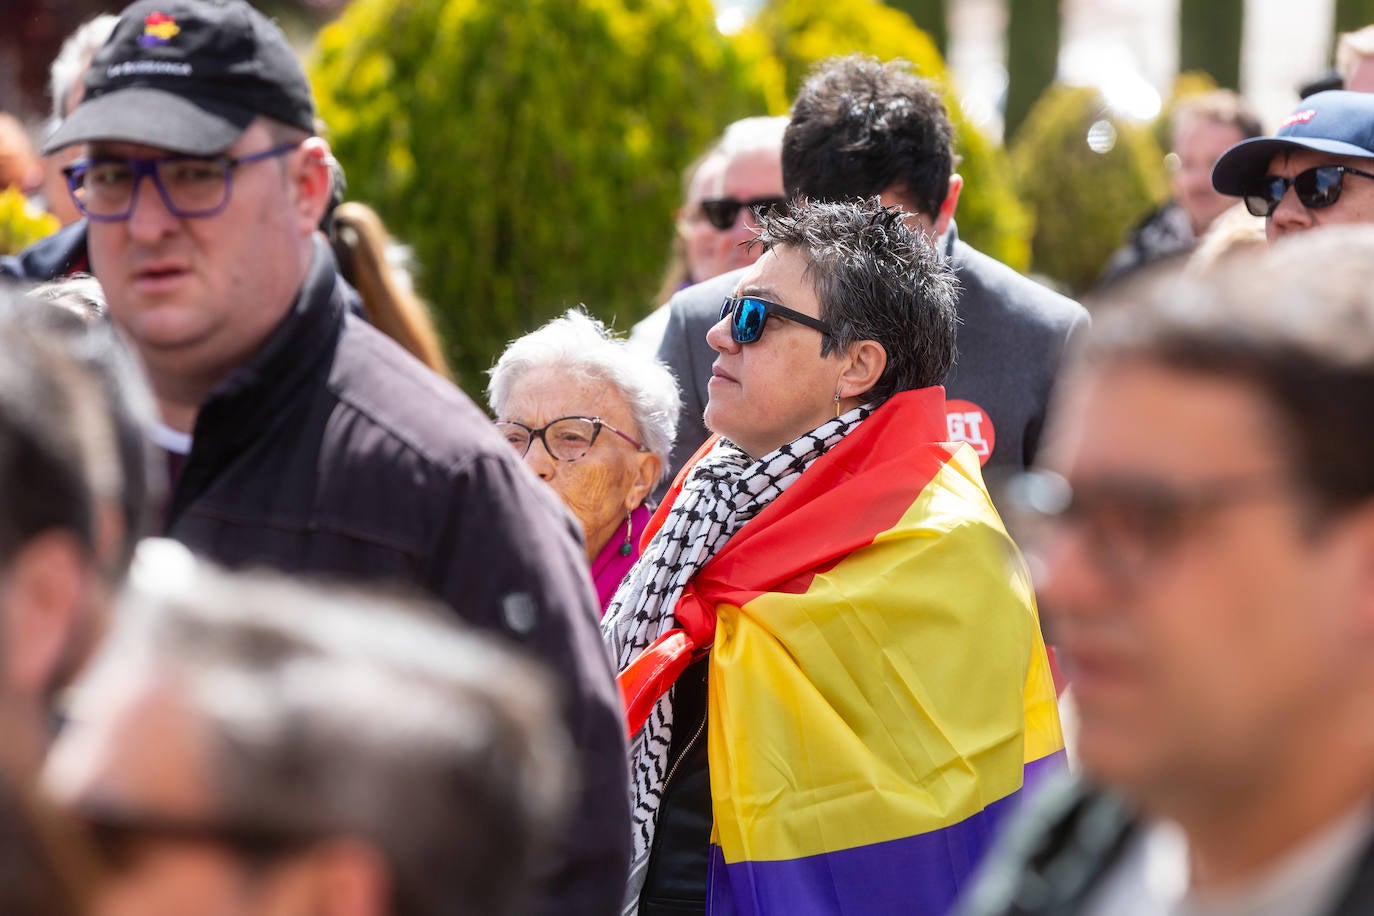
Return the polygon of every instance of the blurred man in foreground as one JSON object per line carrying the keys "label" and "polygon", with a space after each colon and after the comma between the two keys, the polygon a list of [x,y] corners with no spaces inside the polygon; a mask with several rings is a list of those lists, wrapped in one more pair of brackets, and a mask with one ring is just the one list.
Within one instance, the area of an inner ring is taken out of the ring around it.
{"label": "blurred man in foreground", "polygon": [[95,916],[432,916],[525,914],[540,859],[555,847],[568,786],[568,743],[543,676],[490,641],[455,630],[435,609],[402,605],[375,595],[304,585],[264,574],[228,574],[211,567],[171,541],[144,543],[109,640],[78,687],[70,723],[53,750],[46,775],[49,788],[95,832],[110,870]]}
{"label": "blurred man in foreground", "polygon": [[20,774],[32,772],[41,760],[56,721],[58,697],[82,664],[100,634],[106,590],[123,572],[117,557],[122,548],[119,461],[113,420],[105,394],[96,386],[95,377],[65,350],[71,340],[33,319],[35,311],[52,307],[24,299],[15,289],[0,288],[0,438],[0,635],[0,767]]}
{"label": "blurred man in foreground", "polygon": [[1049,469],[1021,481],[1021,498],[1047,525],[1040,544],[1042,606],[1077,694],[1082,781],[1043,796],[995,853],[968,914],[1354,914],[1374,911],[1374,429],[1366,420],[1374,408],[1374,228],[1349,228],[1304,236],[1200,278],[1190,278],[1100,324],[1047,447]]}

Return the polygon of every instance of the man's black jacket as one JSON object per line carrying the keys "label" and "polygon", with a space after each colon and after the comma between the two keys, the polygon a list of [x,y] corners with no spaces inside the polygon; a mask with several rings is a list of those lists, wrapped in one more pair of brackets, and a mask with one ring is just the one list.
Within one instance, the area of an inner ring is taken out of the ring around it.
{"label": "man's black jacket", "polygon": [[[553,493],[530,475],[481,411],[460,390],[422,366],[390,339],[353,314],[327,245],[317,238],[313,266],[292,309],[251,359],[211,392],[196,417],[192,451],[169,497],[164,533],[219,563],[422,589],[449,604],[464,622],[508,635],[553,669],[557,677],[583,789],[536,912],[601,916],[619,911],[628,861],[630,835],[624,724],[610,661],[597,629],[597,606],[575,522]],[[27,264],[69,261],[50,239],[48,252],[26,253]]]}
{"label": "man's black jacket", "polygon": [[[955,911],[956,916],[1074,916],[1084,912],[1094,892],[1118,861],[1141,823],[1128,805],[1117,796],[1070,776],[1045,785],[1010,823],[983,864],[971,894]],[[1328,916],[1357,916],[1374,913],[1374,843],[1367,844]]]}

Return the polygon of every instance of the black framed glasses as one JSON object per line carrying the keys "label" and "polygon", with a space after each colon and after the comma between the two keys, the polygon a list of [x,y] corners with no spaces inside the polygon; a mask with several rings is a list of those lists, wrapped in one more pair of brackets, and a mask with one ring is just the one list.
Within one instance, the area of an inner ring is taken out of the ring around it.
{"label": "black framed glasses", "polygon": [[1243,198],[1247,209],[1253,216],[1266,218],[1272,215],[1291,185],[1299,201],[1307,209],[1322,209],[1333,205],[1339,200],[1343,187],[1344,176],[1348,174],[1374,180],[1374,174],[1343,165],[1324,165],[1305,170],[1290,178],[1278,176],[1264,176],[1244,191]]}
{"label": "black framed glasses", "polygon": [[300,142],[292,142],[240,157],[219,156],[211,157],[176,155],[152,158],[124,157],[98,157],[78,160],[63,169],[73,201],[85,217],[98,222],[116,222],[128,219],[134,209],[143,178],[150,178],[169,211],[180,218],[198,218],[215,216],[227,206],[231,196],[233,172],[239,167],[289,153],[300,146]]}
{"label": "black framed glasses", "polygon": [[732,339],[738,344],[752,344],[761,339],[767,319],[771,317],[780,317],[813,329],[829,337],[834,338],[834,332],[828,324],[818,319],[765,299],[749,296],[725,298],[719,319],[729,318]]}
{"label": "black framed glasses", "polygon": [[1265,499],[1294,496],[1296,489],[1291,480],[1279,475],[1234,476],[1181,484],[1145,478],[1107,478],[1073,486],[1061,475],[1047,470],[1032,470],[1010,479],[1003,498],[1010,532],[1032,555],[1042,550],[1056,533],[1071,527],[1078,532],[1095,566],[1120,584],[1135,584],[1160,561],[1205,517],[1234,506]]}
{"label": "black framed glasses", "polygon": [[702,200],[699,205],[702,213],[710,224],[719,231],[727,231],[734,226],[742,208],[748,208],[752,213],[761,214],[780,209],[786,206],[786,198],[779,196],[769,196],[742,200],[731,197]]}
{"label": "black framed glasses", "polygon": [[568,462],[575,461],[585,456],[595,443],[601,430],[606,429],[633,445],[637,451],[646,451],[645,447],[638,441],[599,418],[591,417],[569,416],[556,419],[540,428],[532,428],[512,420],[499,420],[495,422],[496,428],[522,458],[527,454],[534,440],[541,441],[549,455],[556,460]]}

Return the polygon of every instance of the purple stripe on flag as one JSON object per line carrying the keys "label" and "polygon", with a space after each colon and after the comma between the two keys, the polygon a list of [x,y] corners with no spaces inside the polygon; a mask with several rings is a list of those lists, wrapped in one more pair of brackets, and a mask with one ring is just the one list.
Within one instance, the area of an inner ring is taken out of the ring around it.
{"label": "purple stripe on flag", "polygon": [[[765,914],[848,916],[943,916],[952,906],[996,836],[999,825],[1019,806],[1023,791],[1017,791],[960,822],[941,829],[911,837],[792,860],[726,863],[718,846],[711,847],[707,913],[711,916],[759,916]],[[1025,786],[1032,789],[1049,774],[1065,768],[1065,756],[1061,751],[1026,765]]]}

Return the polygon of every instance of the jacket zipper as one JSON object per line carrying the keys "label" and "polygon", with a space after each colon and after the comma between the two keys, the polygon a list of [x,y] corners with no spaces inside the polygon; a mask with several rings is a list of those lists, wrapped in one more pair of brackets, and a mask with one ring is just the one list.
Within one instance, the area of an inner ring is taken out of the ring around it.
{"label": "jacket zipper", "polygon": [[664,779],[660,797],[666,797],[667,791],[672,779],[682,762],[691,751],[703,732],[706,724],[706,718],[704,714],[696,731],[690,739],[679,756],[670,768]]}

